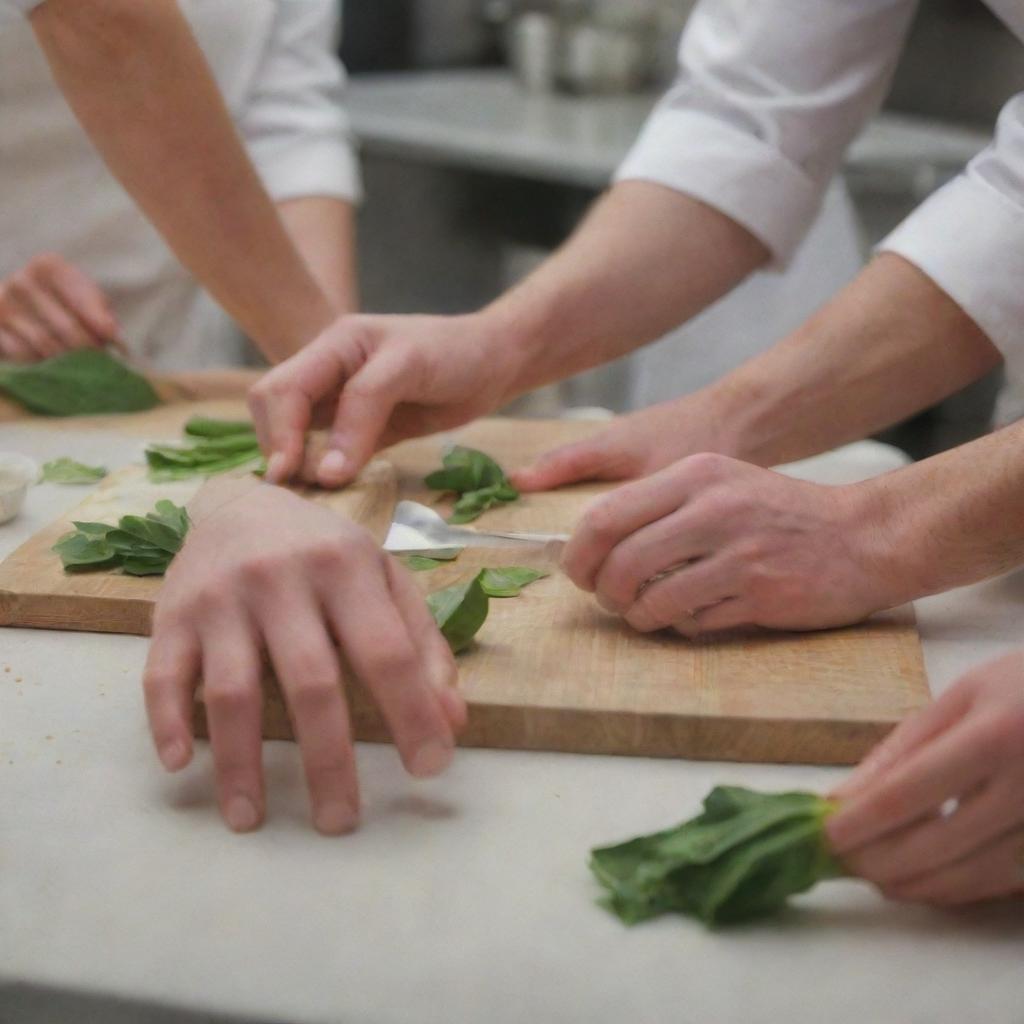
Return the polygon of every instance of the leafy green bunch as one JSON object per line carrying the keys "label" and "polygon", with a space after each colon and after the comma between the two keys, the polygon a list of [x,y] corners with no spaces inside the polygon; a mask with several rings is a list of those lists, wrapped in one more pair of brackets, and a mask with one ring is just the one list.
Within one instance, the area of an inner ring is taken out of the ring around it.
{"label": "leafy green bunch", "polygon": [[709,926],[736,923],[779,911],[790,896],[806,891],[820,881],[842,875],[844,870],[827,848],[823,824],[835,805],[812,793],[761,794],[741,787],[717,787],[706,797],[702,814],[672,829],[592,851],[590,867],[607,892],[602,902],[628,925],[671,911],[696,917]]}
{"label": "leafy green bunch", "polygon": [[66,572],[76,572],[119,569],[125,574],[136,576],[163,575],[184,542],[190,523],[187,511],[167,500],[156,502],[155,510],[144,517],[130,515],[122,516],[116,526],[93,522],[73,522],[75,530],[63,536],[52,549],[61,557]]}
{"label": "leafy green bunch", "polygon": [[518,500],[519,492],[511,485],[499,464],[482,452],[461,446],[455,446],[442,457],[443,468],[428,475],[425,479],[426,485],[432,489],[459,494],[448,523],[461,524],[473,521],[485,511],[493,506]]}
{"label": "leafy green bunch", "polygon": [[57,417],[112,413],[124,413],[148,410],[159,404],[160,399],[148,381],[103,350],[92,348],[79,349],[33,364],[0,364],[0,390],[32,412],[40,415]]}
{"label": "leafy green bunch", "polygon": [[151,481],[159,483],[186,479],[199,475],[209,476],[251,464],[254,472],[265,472],[265,464],[253,426],[247,421],[231,421],[194,416],[184,427],[185,435],[194,440],[185,445],[151,444],[145,452]]}

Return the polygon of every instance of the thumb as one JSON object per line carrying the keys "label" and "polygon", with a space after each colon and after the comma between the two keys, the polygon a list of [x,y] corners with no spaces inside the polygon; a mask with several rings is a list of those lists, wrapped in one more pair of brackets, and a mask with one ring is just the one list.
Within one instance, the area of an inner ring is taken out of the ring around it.
{"label": "thumb", "polygon": [[556,448],[542,455],[530,465],[512,473],[510,479],[516,488],[525,492],[544,491],[575,483],[592,480],[622,480],[632,475],[626,464],[627,460],[612,446],[603,434],[595,437]]}

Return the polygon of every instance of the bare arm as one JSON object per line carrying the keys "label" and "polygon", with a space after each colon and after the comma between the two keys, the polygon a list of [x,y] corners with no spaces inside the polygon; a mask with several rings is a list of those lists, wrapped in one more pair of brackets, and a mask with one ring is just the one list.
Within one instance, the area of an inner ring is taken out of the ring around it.
{"label": "bare arm", "polygon": [[351,204],[335,198],[311,196],[279,202],[278,210],[293,243],[323,292],[337,313],[354,313],[359,307],[355,213]]}
{"label": "bare arm", "polygon": [[274,362],[286,357],[316,335],[331,319],[331,309],[288,237],[239,140],[209,68],[174,0],[47,0],[31,14],[31,22],[61,90],[108,165],[184,263]]}

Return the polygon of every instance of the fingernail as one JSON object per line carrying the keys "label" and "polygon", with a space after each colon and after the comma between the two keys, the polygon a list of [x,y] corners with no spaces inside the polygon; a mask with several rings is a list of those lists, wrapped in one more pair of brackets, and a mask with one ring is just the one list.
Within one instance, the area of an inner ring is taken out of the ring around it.
{"label": "fingernail", "polygon": [[358,827],[359,816],[357,811],[344,802],[330,802],[320,806],[316,811],[314,820],[317,830],[326,835],[339,835],[353,831]]}
{"label": "fingernail", "polygon": [[186,745],[176,740],[167,743],[159,748],[159,757],[166,770],[171,772],[178,771],[188,763],[188,751]]}
{"label": "fingernail", "polygon": [[286,466],[286,459],[283,453],[278,452],[271,455],[268,461],[266,475],[267,481],[271,483],[279,483],[284,479]]}
{"label": "fingernail", "polygon": [[454,750],[451,745],[440,740],[430,740],[422,746],[413,756],[410,763],[410,773],[416,777],[424,778],[435,776],[443,772],[449,765],[453,758]]}
{"label": "fingernail", "polygon": [[341,452],[336,450],[332,450],[327,453],[320,462],[319,471],[320,476],[332,481],[342,478],[346,470],[348,463],[346,456]]}
{"label": "fingernail", "polygon": [[236,795],[229,800],[226,807],[226,819],[229,826],[234,832],[246,832],[255,828],[259,822],[259,815],[256,807],[250,798],[243,795]]}

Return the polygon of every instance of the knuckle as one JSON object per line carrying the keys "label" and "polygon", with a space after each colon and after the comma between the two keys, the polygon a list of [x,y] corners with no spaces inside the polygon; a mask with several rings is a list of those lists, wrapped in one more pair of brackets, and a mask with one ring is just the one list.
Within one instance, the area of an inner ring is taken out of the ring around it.
{"label": "knuckle", "polygon": [[341,695],[340,678],[337,673],[319,664],[310,664],[305,670],[301,665],[293,667],[292,672],[296,679],[288,689],[289,702],[296,714],[316,714],[322,711]]}
{"label": "knuckle", "polygon": [[247,557],[239,568],[239,575],[242,583],[246,588],[262,589],[273,585],[280,577],[285,566],[285,561],[276,555],[268,553],[259,553]]}
{"label": "knuckle", "polygon": [[687,457],[680,462],[680,471],[690,479],[696,482],[707,483],[721,478],[725,473],[732,460],[725,456],[712,452],[702,452]]}
{"label": "knuckle", "polygon": [[584,517],[584,522],[588,530],[599,540],[611,540],[617,536],[619,527],[620,515],[618,503],[610,499],[602,499],[593,505],[586,513]]}
{"label": "knuckle", "polygon": [[396,686],[399,680],[407,676],[417,667],[418,661],[412,649],[404,644],[386,644],[377,646],[365,654],[363,660],[367,673],[378,685],[389,686]]}
{"label": "knuckle", "polygon": [[205,687],[205,703],[216,711],[228,715],[246,710],[252,706],[258,700],[256,688],[239,681],[220,680],[211,682],[207,681]]}

